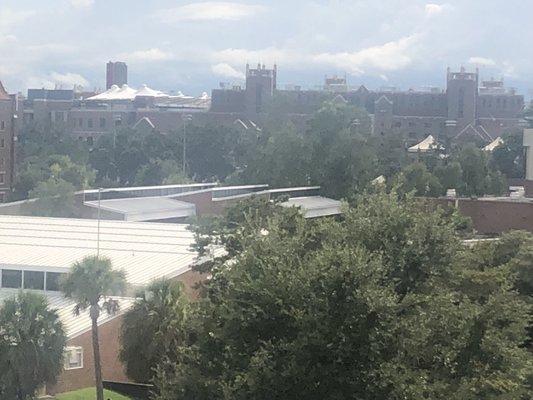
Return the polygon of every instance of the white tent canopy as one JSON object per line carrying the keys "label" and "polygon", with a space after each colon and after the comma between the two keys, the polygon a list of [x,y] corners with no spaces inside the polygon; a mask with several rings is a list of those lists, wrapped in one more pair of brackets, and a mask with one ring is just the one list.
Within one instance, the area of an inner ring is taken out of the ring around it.
{"label": "white tent canopy", "polygon": [[483,148],[484,151],[490,152],[494,151],[497,147],[503,144],[503,139],[500,137],[498,137],[492,142]]}
{"label": "white tent canopy", "polygon": [[415,153],[420,152],[424,153],[425,152],[429,152],[435,150],[439,148],[439,145],[435,138],[431,135],[428,135],[424,140],[408,149],[408,152]]}

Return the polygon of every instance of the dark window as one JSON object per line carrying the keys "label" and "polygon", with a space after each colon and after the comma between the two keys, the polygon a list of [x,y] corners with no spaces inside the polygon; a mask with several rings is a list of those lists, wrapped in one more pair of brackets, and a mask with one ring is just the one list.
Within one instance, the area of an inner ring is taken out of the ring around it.
{"label": "dark window", "polygon": [[100,128],[105,128],[106,126],[106,119],[104,118],[100,118]]}
{"label": "dark window", "polygon": [[47,272],[46,275],[46,290],[51,291],[60,291],[60,283],[61,277],[65,274],[51,272]]}
{"label": "dark window", "polygon": [[83,127],[83,119],[81,118],[80,117],[78,121],[79,127]]}
{"label": "dark window", "polygon": [[88,136],[90,137],[87,137],[87,143],[92,146],[94,144],[94,140],[92,136]]}
{"label": "dark window", "polygon": [[24,288],[27,289],[40,290],[44,290],[44,272],[34,271],[24,271]]}
{"label": "dark window", "polygon": [[0,173],[0,184],[4,184],[5,182],[5,173]]}
{"label": "dark window", "polygon": [[409,127],[414,127],[415,125],[415,123],[413,122],[409,122]]}
{"label": "dark window", "polygon": [[430,123],[426,123],[423,125],[427,128],[429,128],[433,125]]}
{"label": "dark window", "polygon": [[88,128],[93,128],[93,121],[92,119],[88,119],[87,122]]}
{"label": "dark window", "polygon": [[458,115],[459,118],[464,118],[464,107],[465,93],[464,88],[461,88],[459,91],[458,113]]}
{"label": "dark window", "polygon": [[17,289],[22,288],[22,271],[17,270],[13,270],[3,269],[2,272],[2,287],[5,288],[15,288]]}
{"label": "dark window", "polygon": [[395,127],[400,128],[401,128],[401,124],[402,126],[401,122],[396,122],[395,125]]}
{"label": "dark window", "polygon": [[0,168],[4,168],[5,166],[5,158],[0,158]]}
{"label": "dark window", "polygon": [[0,140],[0,148],[4,148],[5,146],[5,139],[3,138],[1,139]]}
{"label": "dark window", "polygon": [[1,131],[5,130],[5,121],[0,121],[0,130],[3,130]]}

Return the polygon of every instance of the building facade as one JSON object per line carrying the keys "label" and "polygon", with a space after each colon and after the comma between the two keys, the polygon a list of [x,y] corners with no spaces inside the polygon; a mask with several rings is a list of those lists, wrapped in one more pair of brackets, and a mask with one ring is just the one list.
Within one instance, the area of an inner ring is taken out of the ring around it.
{"label": "building facade", "polygon": [[18,105],[18,100],[16,95],[9,95],[5,89],[0,81],[0,203],[6,200],[11,189],[14,180],[15,160],[15,144],[17,133]]}
{"label": "building facade", "polygon": [[109,61],[106,66],[106,89],[110,89],[114,85],[121,87],[126,84],[128,84],[128,71],[127,64],[123,62],[113,62]]}

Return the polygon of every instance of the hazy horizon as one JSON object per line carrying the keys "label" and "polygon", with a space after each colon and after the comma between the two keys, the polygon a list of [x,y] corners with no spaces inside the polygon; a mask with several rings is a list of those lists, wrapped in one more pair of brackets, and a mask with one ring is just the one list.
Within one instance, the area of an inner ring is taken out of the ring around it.
{"label": "hazy horizon", "polygon": [[219,82],[242,82],[246,61],[253,65],[260,62],[270,66],[277,62],[279,70],[279,85],[296,84],[309,89],[321,84],[325,75],[346,74],[350,85],[364,84],[370,88],[393,86],[404,89],[434,86],[444,88],[446,66],[456,69],[463,65],[471,71],[479,66],[482,79],[504,78],[507,86],[515,87],[529,99],[533,93],[533,50],[526,39],[533,36],[533,28],[528,22],[533,6],[516,0],[487,2],[479,0],[418,1],[385,0],[378,2],[356,1],[265,1],[203,2],[158,0],[147,2],[120,0],[3,0],[0,6],[0,50],[4,56],[0,60],[0,79],[11,93],[29,88],[82,85],[88,89],[105,87],[105,62],[119,60],[128,62],[130,85],[136,87],[144,83],[156,89],[196,94],[217,87]]}

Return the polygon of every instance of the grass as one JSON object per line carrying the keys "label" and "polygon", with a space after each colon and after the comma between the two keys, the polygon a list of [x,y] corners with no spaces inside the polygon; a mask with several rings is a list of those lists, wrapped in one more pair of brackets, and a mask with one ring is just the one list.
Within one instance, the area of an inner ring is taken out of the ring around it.
{"label": "grass", "polygon": [[[56,395],[56,400],[94,400],[96,397],[95,388],[88,388],[70,392]],[[104,399],[106,400],[110,399],[111,400],[130,400],[130,399],[122,395],[106,390],[104,390]]]}

